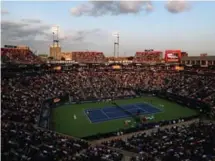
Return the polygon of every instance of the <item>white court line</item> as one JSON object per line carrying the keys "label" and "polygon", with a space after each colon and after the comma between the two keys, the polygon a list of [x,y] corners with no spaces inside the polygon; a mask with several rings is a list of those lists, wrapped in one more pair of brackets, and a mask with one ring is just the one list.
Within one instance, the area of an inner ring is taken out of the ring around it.
{"label": "white court line", "polygon": [[[144,101],[143,104],[145,104],[154,108],[158,110],[157,112],[151,113],[152,114],[164,113],[165,111],[162,107],[162,109],[158,107],[157,107],[154,105]],[[140,102],[140,104],[141,104],[141,103]]]}
{"label": "white court line", "polygon": [[151,106],[151,107],[156,109],[160,111],[154,112],[150,112],[145,109],[141,108],[141,106],[133,105],[136,107],[138,107],[142,110],[146,112],[146,114],[155,114],[163,112],[162,110],[150,104],[144,102],[146,105]]}
{"label": "white court line", "polygon": [[116,113],[125,114],[123,115],[112,117],[108,117],[111,119],[120,118],[124,118],[128,116],[124,113],[126,112],[119,111],[121,112],[105,112],[108,113]]}
{"label": "white court line", "polygon": [[136,107],[138,108],[132,108],[134,109],[138,109],[144,112],[145,114],[145,112],[148,113],[149,113],[147,110],[143,109],[139,106],[135,105],[132,106]]}
{"label": "white court line", "polygon": [[[85,111],[87,111],[83,109],[84,115],[86,116],[90,123],[95,124],[101,123],[104,122],[110,121],[118,119],[125,118],[124,116],[118,117],[110,117],[101,109],[86,109],[89,110],[94,111],[95,110],[99,110],[108,118],[106,120],[102,119],[93,120],[96,122],[92,122],[88,116]],[[106,112],[109,113],[116,113],[114,112]]]}
{"label": "white court line", "polygon": [[[129,110],[137,109],[141,109],[139,108],[133,108],[129,109],[124,109],[125,111],[130,112]],[[114,111],[112,112],[105,112],[108,113],[117,113],[119,111],[115,112]],[[124,111],[120,110],[119,112],[126,113]]]}
{"label": "white court line", "polygon": [[88,116],[85,111],[85,109],[83,109],[84,114],[87,118],[90,123],[92,124],[94,122],[91,122],[90,118]]}
{"label": "white court line", "polygon": [[100,110],[108,119],[112,119],[102,110],[104,109],[100,109]]}
{"label": "white court line", "polygon": [[[144,110],[140,107],[136,105],[131,105],[137,107],[135,108],[131,108],[129,109],[123,108],[124,110],[133,114],[134,113],[130,112],[130,110],[134,110],[134,109],[143,111],[144,112],[149,112],[145,110]],[[115,112],[105,112],[108,113],[117,113]],[[123,113],[124,113],[124,112],[123,111]]]}

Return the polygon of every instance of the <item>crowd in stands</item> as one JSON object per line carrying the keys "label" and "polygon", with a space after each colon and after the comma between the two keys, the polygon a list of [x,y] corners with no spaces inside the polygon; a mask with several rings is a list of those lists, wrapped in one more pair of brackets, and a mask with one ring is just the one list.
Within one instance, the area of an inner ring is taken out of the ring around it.
{"label": "crowd in stands", "polygon": [[2,149],[1,154],[2,160],[7,161],[27,161],[31,160],[36,161],[86,161],[109,161],[107,160],[120,161],[122,158],[122,154],[102,146],[91,147],[87,142],[82,140],[76,139],[69,137],[63,136],[54,132],[35,127],[29,124],[16,123],[12,122],[2,122]]}
{"label": "crowd in stands", "polygon": [[52,73],[47,73],[42,75],[8,78],[2,78],[1,90],[2,92],[2,119],[4,119],[17,121],[22,120],[29,123],[35,123],[39,114],[42,101],[53,98],[63,96],[69,94],[74,102],[88,100],[99,100],[107,98],[114,98],[130,96],[135,96],[137,88],[149,91],[155,91],[163,90],[190,98],[203,101],[213,106],[215,105],[214,97],[215,89],[215,79],[213,75],[209,76],[204,76],[192,74],[183,74],[178,72],[156,71],[147,70],[149,71],[125,71],[121,72],[117,71],[72,71]]}
{"label": "crowd in stands", "polygon": [[84,52],[79,51],[77,52],[72,52],[73,54],[73,60],[77,61],[75,62],[86,63],[93,63],[91,62],[98,63],[105,62],[105,57],[103,53],[104,52],[99,52],[83,51]]}
{"label": "crowd in stands", "polygon": [[3,62],[4,63],[8,63],[25,64],[38,64],[42,63],[41,59],[38,56],[34,55],[34,54],[31,50],[27,48],[28,49],[12,48],[1,48],[1,59]]}
{"label": "crowd in stands", "polygon": [[[109,160],[119,161],[122,155],[104,147],[90,147],[85,143],[81,141],[76,141],[71,138],[66,138],[53,132],[48,131],[36,127],[41,108],[41,103],[48,98],[55,98],[69,94],[73,101],[78,101],[98,99],[123,97],[136,95],[136,89],[142,89],[150,91],[157,90],[163,90],[188,97],[204,101],[214,106],[215,80],[214,75],[202,76],[198,74],[189,74],[176,72],[172,72],[167,70],[159,70],[159,67],[152,70],[145,70],[141,71],[137,69],[130,71],[110,71],[82,70],[54,72],[49,72],[41,74],[29,76],[19,76],[7,78],[2,78],[1,88],[2,100],[1,112],[2,114],[2,154],[6,161],[27,160],[33,157],[53,157],[54,160],[78,160],[82,161]],[[207,146],[211,145],[206,141],[212,137],[210,132],[207,133],[207,129],[211,129],[214,134],[214,125],[201,126],[200,132],[194,124],[192,129],[185,128],[183,129],[172,129],[172,131],[165,131],[157,133],[151,137],[147,137],[145,149],[141,145],[140,158],[148,157],[152,160],[151,155],[155,154],[160,158],[165,157],[158,152],[167,152],[172,154],[172,150],[179,141],[172,142],[168,142],[171,138],[176,137],[176,133],[183,132],[178,137],[189,139],[193,136],[201,138],[201,132],[205,135],[205,141],[201,142]],[[189,146],[187,152],[181,144],[182,148],[177,149],[176,158],[180,156],[182,151],[185,160],[187,156],[193,153],[197,155],[206,155],[206,159],[210,157],[200,148],[192,150]],[[128,143],[137,146],[135,140]],[[124,145],[124,141],[118,141],[115,143]],[[164,142],[157,140],[164,136]],[[144,156],[147,151],[150,156]],[[155,148],[152,146],[159,144],[159,146]],[[172,148],[165,148],[169,144]],[[132,160],[138,160],[136,157]],[[188,134],[185,136],[182,134]]]}
{"label": "crowd in stands", "polygon": [[194,123],[190,125],[175,126],[161,130],[158,128],[157,132],[148,133],[150,134],[142,133],[136,134],[128,138],[124,139],[116,139],[105,142],[103,142],[104,145],[113,147],[140,154],[130,160],[133,161],[213,161],[215,158],[215,135],[214,137],[215,129],[215,124],[209,123],[203,123]]}
{"label": "crowd in stands", "polygon": [[[1,59],[3,63],[7,63],[26,64],[38,64],[42,63],[41,59],[37,56],[28,48],[1,48]],[[103,53],[101,52],[79,51],[77,52],[72,52],[73,58],[73,60],[82,63],[101,63],[106,61],[106,59]]]}
{"label": "crowd in stands", "polygon": [[27,124],[18,123],[10,122],[2,122],[2,160],[8,161],[25,160],[50,160],[48,159],[56,160],[60,160],[64,161],[71,160],[74,155],[79,152],[85,148],[88,148],[88,144],[84,141],[71,139],[60,135],[53,132],[34,127],[33,125]]}
{"label": "crowd in stands", "polygon": [[172,78],[168,77],[166,79],[167,85],[166,83],[166,88],[167,88],[169,92],[174,92],[178,94],[179,95],[188,97],[193,98],[197,100],[201,100],[210,103],[214,104],[212,103],[214,102],[213,97],[215,86],[215,79],[213,75],[209,76],[199,75],[194,75],[186,74],[182,75],[178,73],[179,74],[174,74]]}
{"label": "crowd in stands", "polygon": [[162,52],[156,51],[146,51],[144,52],[136,52],[135,56],[133,61],[136,63],[137,63],[146,62],[144,63],[153,62],[160,62],[162,57]]}

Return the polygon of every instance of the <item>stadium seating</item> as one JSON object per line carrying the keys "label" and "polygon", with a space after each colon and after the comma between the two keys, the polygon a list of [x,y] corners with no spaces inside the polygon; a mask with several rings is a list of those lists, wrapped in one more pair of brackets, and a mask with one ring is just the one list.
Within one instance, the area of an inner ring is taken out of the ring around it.
{"label": "stadium seating", "polygon": [[156,51],[147,51],[143,52],[136,52],[134,59],[134,62],[137,63],[145,63],[156,62],[158,62],[156,63],[161,62],[162,52]]}
{"label": "stadium seating", "polygon": [[[193,71],[179,72],[163,69],[159,67],[144,67],[142,71],[137,68],[132,68],[132,70],[114,71],[104,67],[90,70],[79,69],[77,66],[77,70],[71,71],[52,72],[48,71],[43,73],[30,75],[7,77],[3,77],[1,85],[2,101],[1,111],[2,115],[2,159],[7,161],[26,160],[43,160],[42,158],[53,160],[78,160],[82,161],[109,160],[120,161],[122,158],[122,154],[109,148],[101,146],[91,147],[86,142],[63,136],[54,132],[39,128],[36,126],[41,109],[41,104],[44,100],[63,96],[69,94],[75,102],[86,100],[101,100],[107,98],[118,98],[130,96],[135,96],[138,89],[150,91],[165,91],[189,98],[206,102],[215,107],[214,95],[215,97],[215,79],[213,75],[203,75]],[[107,145],[138,153],[138,157],[132,159],[132,161],[146,160],[151,161],[159,160],[163,161],[174,160],[184,160],[188,159],[197,161],[204,160],[210,161],[214,151],[205,151],[208,149],[212,150],[211,146],[214,145],[214,138],[215,128],[213,124],[203,124],[197,125],[195,124],[190,126],[161,131],[150,136],[141,135],[129,138],[128,141],[122,140],[116,140],[104,143]],[[30,60],[32,64],[36,58],[28,52],[31,56],[23,57],[13,55],[4,50],[4,54],[12,61],[24,62]],[[77,56],[77,60],[86,61],[97,60],[95,55],[91,57],[85,56]],[[174,137],[176,139],[171,141]]]}
{"label": "stadium seating", "polygon": [[82,51],[84,52],[78,51],[80,52],[73,52],[73,60],[77,61],[75,62],[86,63],[98,63],[105,62],[105,57],[103,53],[101,52],[96,52]]}
{"label": "stadium seating", "polygon": [[39,57],[35,56],[37,55],[34,55],[32,51],[28,49],[11,48],[1,48],[1,56],[4,63],[7,62],[21,64],[38,64],[42,63],[42,62]]}
{"label": "stadium seating", "polygon": [[131,151],[140,154],[135,157],[131,157],[131,161],[153,161],[157,160],[166,161],[183,161],[187,160],[204,161],[213,161],[215,157],[215,149],[214,147],[215,143],[213,142],[215,130],[215,124],[209,123],[192,123],[194,124],[183,126],[175,126],[161,130],[159,129],[155,132],[149,134],[143,133],[137,134],[125,139],[117,139],[108,141],[103,143],[104,145],[122,149],[127,151]]}
{"label": "stadium seating", "polygon": [[[129,72],[119,72],[115,71],[105,72],[93,72],[85,71],[79,72],[70,72],[52,73],[43,75],[9,78],[2,78],[2,119],[11,119],[15,121],[22,120],[25,122],[35,123],[39,112],[41,100],[62,96],[68,93],[73,97],[73,101],[88,100],[123,97],[128,96],[134,96],[136,93],[135,89],[154,90],[165,90],[169,92],[173,92],[179,95],[192,98],[206,102],[210,102],[211,106],[215,105],[213,100],[215,91],[215,78],[211,76],[204,77],[200,75],[191,75],[176,73],[163,72],[159,71]],[[13,110],[13,113],[9,112]]]}
{"label": "stadium seating", "polygon": [[71,160],[72,156],[78,152],[79,152],[85,148],[88,148],[88,144],[85,142],[80,140],[76,140],[57,134],[53,132],[37,128],[32,125],[28,125],[19,123],[9,122],[2,122],[2,141],[3,145],[2,150],[2,159],[6,161],[13,160],[30,160],[28,159],[35,160],[60,160],[58,159],[67,160]]}

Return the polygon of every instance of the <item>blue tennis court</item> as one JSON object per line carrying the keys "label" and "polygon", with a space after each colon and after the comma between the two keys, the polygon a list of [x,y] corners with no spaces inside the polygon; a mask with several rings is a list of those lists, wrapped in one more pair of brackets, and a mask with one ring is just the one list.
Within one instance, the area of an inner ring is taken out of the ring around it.
{"label": "blue tennis court", "polygon": [[[131,117],[130,115],[118,108],[114,106],[108,106],[110,107],[106,107],[97,109],[87,109],[84,111],[87,116],[92,123],[97,123],[111,120],[124,118]],[[137,104],[121,105],[121,106],[123,109],[133,114],[136,114],[138,110],[140,113],[140,115],[151,114],[157,113],[162,111],[161,110],[148,104],[142,103],[135,103]],[[87,115],[87,111],[89,112]]]}

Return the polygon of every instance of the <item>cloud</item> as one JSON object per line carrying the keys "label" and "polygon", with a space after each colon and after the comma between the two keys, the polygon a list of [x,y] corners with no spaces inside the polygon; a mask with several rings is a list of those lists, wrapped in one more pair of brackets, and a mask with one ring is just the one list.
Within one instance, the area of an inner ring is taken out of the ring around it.
{"label": "cloud", "polygon": [[[39,20],[37,21],[22,21],[24,20],[16,21],[7,21],[3,20],[2,22],[1,20],[1,33],[2,37],[1,42],[1,46],[6,45],[26,45],[30,47],[33,51],[37,50],[41,53],[48,53],[49,47],[52,43],[53,36],[52,33],[51,28],[52,30],[52,25],[41,23],[43,22]],[[60,28],[59,33],[59,38],[61,45],[62,46],[63,46],[63,50],[71,51],[76,50],[84,50],[90,46],[91,48],[95,47],[94,43],[90,43],[96,41],[96,39],[99,39],[104,31],[103,31],[99,29],[77,30],[72,30],[64,31],[64,30]],[[40,23],[34,24],[37,22],[42,22]],[[65,45],[66,48],[64,48]]]}
{"label": "cloud", "polygon": [[85,3],[84,3],[71,9],[70,11],[73,16],[92,16],[96,17],[100,16],[109,15],[115,16],[125,14],[135,14],[139,13],[143,11],[147,12],[151,12],[153,9],[153,7],[151,1],[90,1]]}
{"label": "cloud", "polygon": [[42,21],[38,19],[21,19],[21,21],[29,23],[41,23]]}
{"label": "cloud", "polygon": [[84,39],[88,36],[94,36],[98,35],[99,37],[100,33],[101,32],[103,32],[99,29],[93,29],[91,30],[86,30],[76,31],[74,35],[72,36],[71,36],[73,41],[79,41],[80,42],[84,41]]}
{"label": "cloud", "polygon": [[15,41],[26,39],[27,40],[35,39],[37,35],[42,35],[46,36],[46,32],[49,28],[49,26],[47,25],[34,26],[29,23],[25,23],[12,21],[3,21],[1,22],[2,32],[2,39],[7,39],[9,38]]}
{"label": "cloud", "polygon": [[184,12],[190,9],[189,3],[187,1],[183,0],[170,0],[166,3],[165,8],[171,13],[175,13],[173,14]]}
{"label": "cloud", "polygon": [[5,15],[9,14],[9,11],[2,9],[1,11],[1,15]]}

